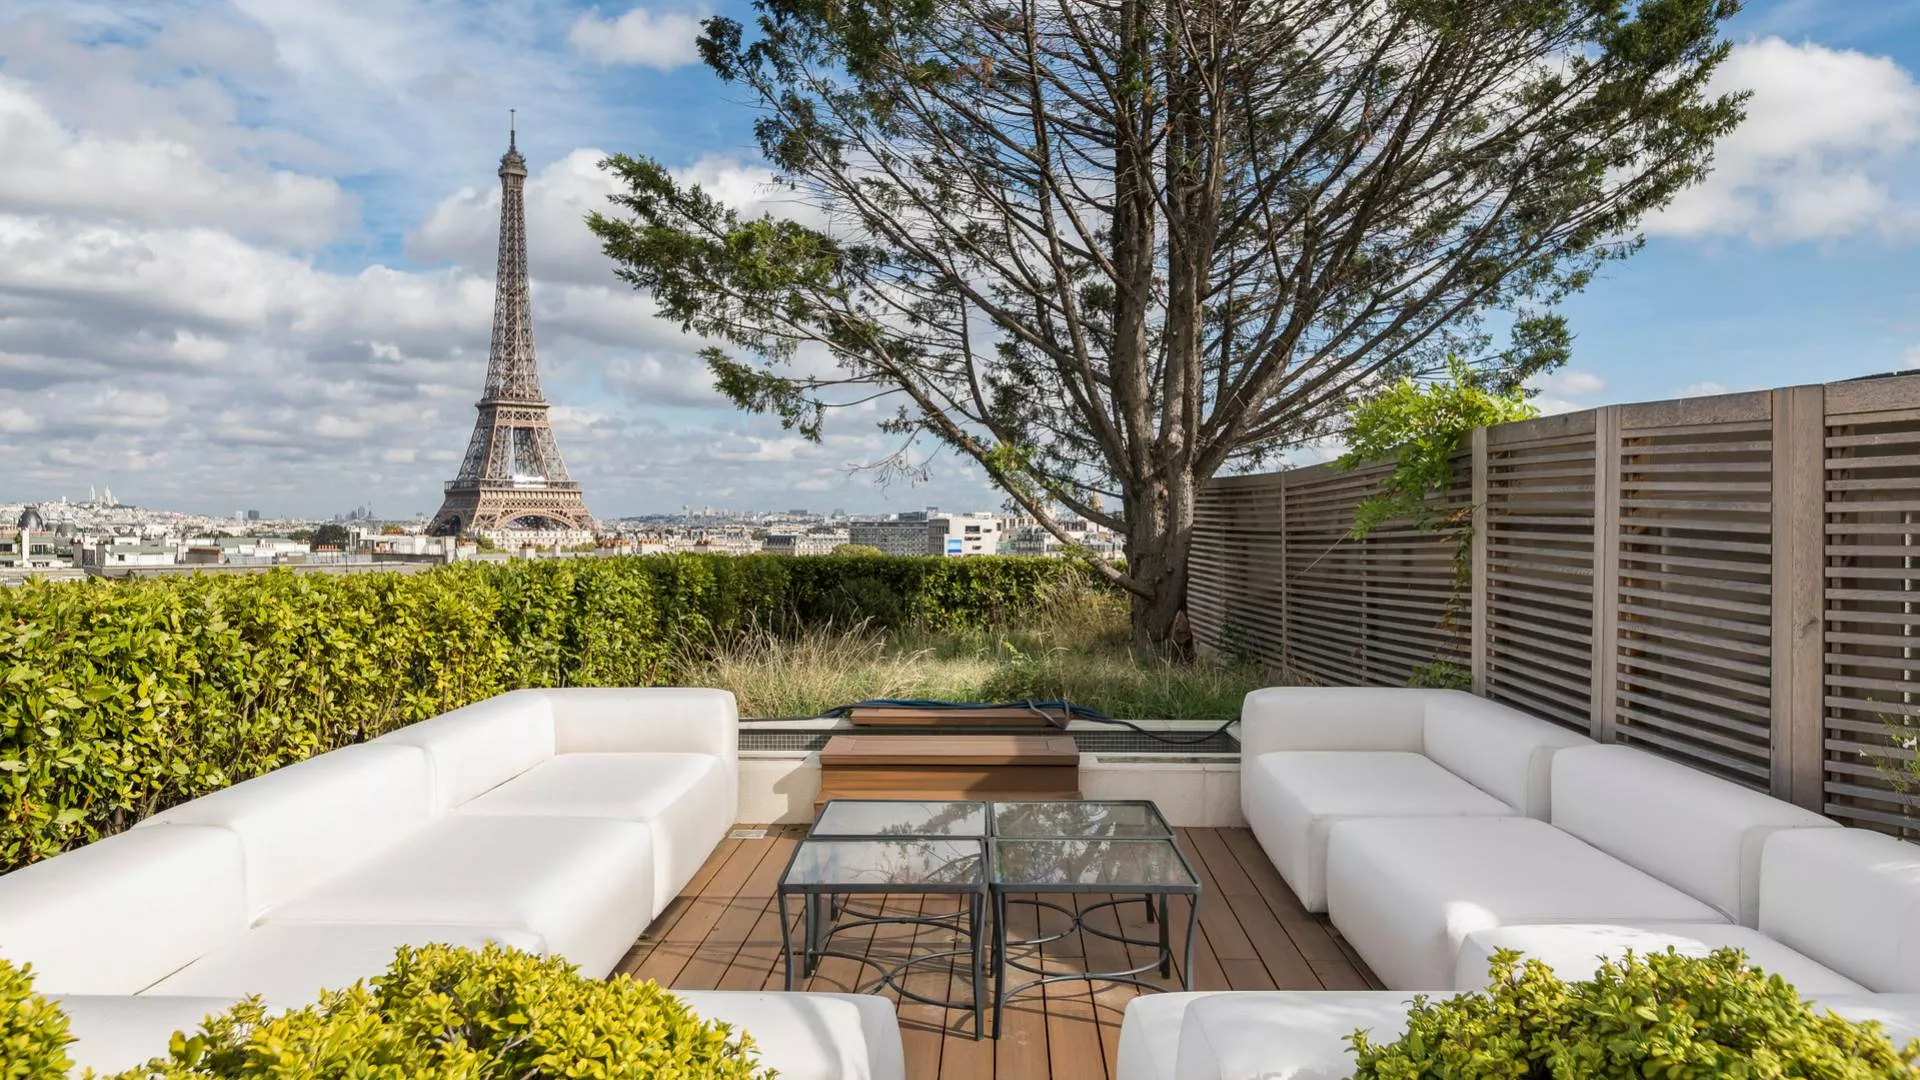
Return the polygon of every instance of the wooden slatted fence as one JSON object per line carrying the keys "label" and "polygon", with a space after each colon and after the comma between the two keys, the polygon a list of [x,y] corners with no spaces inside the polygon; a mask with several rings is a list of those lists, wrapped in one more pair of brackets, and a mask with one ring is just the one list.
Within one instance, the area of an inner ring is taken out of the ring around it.
{"label": "wooden slatted fence", "polygon": [[1920,836],[1920,782],[1902,779],[1901,766],[1920,755],[1920,375],[1604,408],[1477,431],[1436,514],[1471,520],[1467,580],[1455,576],[1459,537],[1390,523],[1360,541],[1348,537],[1357,504],[1375,489],[1384,467],[1345,472],[1329,465],[1214,481],[1202,496],[1194,544],[1190,620],[1202,650],[1237,653],[1330,685],[1404,685],[1416,668],[1442,660],[1467,668],[1475,691],[1606,740],[1634,744],[1858,824]]}

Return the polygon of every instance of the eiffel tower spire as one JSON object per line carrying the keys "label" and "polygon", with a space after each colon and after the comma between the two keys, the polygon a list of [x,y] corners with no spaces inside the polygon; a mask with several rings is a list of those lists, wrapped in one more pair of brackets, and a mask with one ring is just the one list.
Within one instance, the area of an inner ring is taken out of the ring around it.
{"label": "eiffel tower spire", "polygon": [[497,171],[503,185],[492,339],[487,374],[475,426],[457,478],[447,483],[445,501],[428,530],[435,535],[514,529],[541,530],[590,530],[595,527],[577,485],[569,476],[549,422],[549,405],[542,392],[534,343],[525,241],[524,189],[527,165],[517,148],[517,127],[510,118],[510,141]]}

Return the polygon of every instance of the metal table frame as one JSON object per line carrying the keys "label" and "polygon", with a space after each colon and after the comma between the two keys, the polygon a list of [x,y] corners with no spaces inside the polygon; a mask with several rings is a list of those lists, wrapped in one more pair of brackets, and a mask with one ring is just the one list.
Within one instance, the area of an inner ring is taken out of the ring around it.
{"label": "metal table frame", "polygon": [[[1032,989],[1056,982],[1079,981],[1117,982],[1156,992],[1163,988],[1137,976],[1157,968],[1163,978],[1171,975],[1172,947],[1169,931],[1169,896],[1188,896],[1189,910],[1181,966],[1182,989],[1192,990],[1192,960],[1202,890],[1198,878],[1174,837],[1107,838],[1105,837],[995,837],[989,840],[988,871],[994,908],[993,964],[995,981],[993,1032],[999,1038],[1006,1000]],[[998,880],[992,846],[1003,841],[1165,844],[1172,852],[1191,883],[1147,885],[1128,883],[1064,884],[1055,883],[1009,884]],[[1045,968],[1011,958],[1009,949],[1040,946],[1066,937],[1077,930],[1127,945],[1156,948],[1156,959],[1144,965],[1102,972],[1046,973]],[[1131,902],[1136,894],[1148,896],[1149,920],[1158,923],[1157,940],[1131,938],[1086,924],[1085,918],[1090,912]],[[1070,920],[1065,928],[1028,939],[1007,938],[1007,906],[1018,903],[1036,907],[1036,926],[1041,908],[1058,911]],[[1126,893],[1079,910],[1038,898],[1042,894],[1117,893]],[[1017,986],[1009,987],[1009,968],[1036,976]],[[1152,908],[1157,904],[1157,920]]]}
{"label": "metal table frame", "polygon": [[[1170,977],[1173,957],[1169,918],[1169,897],[1188,896],[1188,918],[1181,965],[1182,988],[1192,989],[1192,960],[1202,888],[1164,815],[1152,800],[1024,800],[850,799],[837,802],[919,804],[935,803],[980,804],[984,811],[983,834],[807,832],[789,857],[776,889],[781,925],[786,990],[794,990],[796,968],[811,977],[821,957],[845,958],[880,972],[869,990],[888,985],[906,999],[935,1007],[974,1012],[976,1040],[983,1031],[986,971],[990,968],[995,982],[992,1034],[999,1038],[1006,1000],[1039,986],[1063,981],[1107,981],[1158,992],[1162,987],[1138,977],[1157,968],[1161,977]],[[971,885],[792,883],[788,881],[805,845],[811,842],[917,842],[978,843],[980,854],[978,881]],[[1006,884],[997,880],[995,844],[1007,841],[1165,844],[1190,883]],[[1027,803],[1070,802],[1143,807],[1157,824],[1160,835],[1114,836],[1089,834],[998,835],[998,807]],[[1129,946],[1154,947],[1155,959],[1145,965],[1105,972],[1046,973],[1044,968],[1011,958],[1009,949],[1041,946],[1064,938],[1078,930]],[[912,956],[890,966],[867,955],[829,949],[830,940],[839,931],[878,925],[940,925],[967,936],[967,947]],[[920,962],[969,955],[973,993],[971,1002],[940,1001],[907,989],[901,983],[905,970]],[[842,896],[892,893],[965,896],[966,908],[949,915],[890,916],[852,912],[854,919],[842,921]],[[1086,924],[1085,917],[1092,912],[1133,902],[1138,896],[1149,920],[1159,928],[1156,940],[1131,938]],[[1007,938],[1006,910],[1014,903],[1059,912],[1070,920],[1064,930],[1027,939]],[[1044,894],[1118,893],[1126,894],[1080,909],[1039,898]],[[797,965],[788,897],[803,896],[803,938]],[[1009,969],[1026,972],[1037,977],[1010,988]],[[985,934],[987,918],[994,920],[990,942]],[[983,945],[991,949],[991,958],[983,963]]]}
{"label": "metal table frame", "polygon": [[[796,846],[780,876],[776,891],[781,924],[786,991],[794,990],[795,962],[788,897],[797,893],[803,897],[803,973],[810,978],[824,956],[850,960],[875,969],[879,976],[867,989],[889,986],[904,998],[929,1006],[974,1012],[974,1039],[979,1039],[984,1028],[986,967],[982,957],[985,923],[990,911],[990,855],[985,834],[809,832]],[[788,880],[805,844],[812,842],[864,843],[915,842],[974,843],[979,847],[977,881],[972,885],[804,883],[793,884]],[[967,936],[967,947],[909,956],[890,966],[866,954],[828,949],[830,939],[841,931],[880,925],[932,925],[945,927]],[[901,982],[907,969],[917,964],[962,955],[970,956],[972,1000],[963,1002],[935,999],[906,988]],[[949,915],[894,915],[854,913],[856,918],[841,920],[844,895],[915,894],[965,896],[966,908]],[[982,802],[978,800],[856,799],[849,802],[917,804],[932,802]],[[983,821],[991,822],[990,808],[983,803]]]}

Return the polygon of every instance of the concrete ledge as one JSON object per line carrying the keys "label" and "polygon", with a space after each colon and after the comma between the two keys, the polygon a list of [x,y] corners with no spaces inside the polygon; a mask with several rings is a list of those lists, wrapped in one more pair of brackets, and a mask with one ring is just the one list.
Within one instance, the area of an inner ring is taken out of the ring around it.
{"label": "concrete ledge", "polygon": [[[1239,758],[1235,755],[1185,756],[1170,754],[1081,755],[1080,784],[1083,795],[1090,799],[1150,799],[1157,804],[1172,825],[1186,827],[1243,827],[1239,795]],[[812,821],[814,801],[820,789],[820,770],[817,753],[741,752],[739,763],[739,802],[736,821],[759,824],[804,824]]]}

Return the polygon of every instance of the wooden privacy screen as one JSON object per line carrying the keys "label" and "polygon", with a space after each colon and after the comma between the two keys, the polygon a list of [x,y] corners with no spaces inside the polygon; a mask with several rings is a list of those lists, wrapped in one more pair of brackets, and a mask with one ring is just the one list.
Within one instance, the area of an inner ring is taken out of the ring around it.
{"label": "wooden privacy screen", "polygon": [[1249,657],[1322,684],[1404,685],[1417,667],[1444,659],[1468,668],[1476,691],[1607,741],[1628,742],[1847,820],[1920,837],[1920,789],[1889,777],[1889,764],[1913,760],[1920,738],[1920,375],[1613,407],[1478,430],[1436,515],[1471,515],[1470,579],[1456,587],[1456,536],[1390,525],[1357,542],[1347,537],[1355,509],[1385,471],[1319,467],[1215,480],[1202,495],[1194,543],[1190,620],[1203,650]]}
{"label": "wooden privacy screen", "polygon": [[[1388,470],[1381,468],[1341,471],[1326,465],[1268,476],[1226,478],[1216,481],[1202,498],[1191,568],[1192,616],[1207,620],[1195,629],[1205,646],[1294,671],[1319,683],[1405,684],[1413,668],[1439,659],[1465,663],[1465,609],[1450,622],[1447,608],[1454,595],[1456,541],[1449,536],[1394,522],[1376,529],[1362,541],[1349,539],[1355,507]],[[1437,514],[1459,513],[1468,508],[1465,490],[1436,504]]]}

